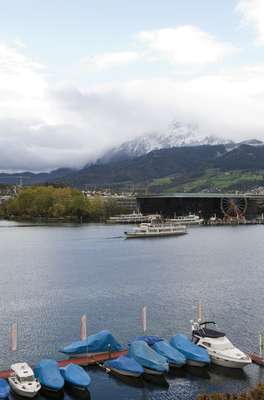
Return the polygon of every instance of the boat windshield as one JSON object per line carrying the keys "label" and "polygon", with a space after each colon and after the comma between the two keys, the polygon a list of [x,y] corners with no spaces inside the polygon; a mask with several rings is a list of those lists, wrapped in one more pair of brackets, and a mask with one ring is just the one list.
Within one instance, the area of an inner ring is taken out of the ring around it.
{"label": "boat windshield", "polygon": [[20,377],[20,382],[33,382],[35,379],[33,375],[32,376],[22,377]]}

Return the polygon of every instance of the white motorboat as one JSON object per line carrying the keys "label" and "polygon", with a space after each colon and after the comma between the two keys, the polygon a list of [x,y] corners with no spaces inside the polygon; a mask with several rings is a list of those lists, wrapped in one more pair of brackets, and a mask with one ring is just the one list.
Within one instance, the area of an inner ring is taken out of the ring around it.
{"label": "white motorboat", "polygon": [[38,393],[41,388],[40,384],[35,377],[33,371],[27,363],[17,363],[12,365],[11,366],[11,375],[8,379],[9,384],[13,391],[21,396],[30,398],[34,397]]}
{"label": "white motorboat", "polygon": [[[240,369],[244,367],[252,362],[249,356],[234,346],[226,336],[225,333],[219,331],[215,329],[215,322],[211,321],[207,321],[203,322],[192,321],[192,333],[193,341],[198,345],[204,348],[208,351],[212,363],[221,366],[231,368],[240,368]],[[212,329],[210,325],[214,325]]]}
{"label": "white motorboat", "polygon": [[160,237],[171,236],[182,235],[187,233],[186,226],[182,225],[177,225],[162,223],[164,224],[158,224],[151,222],[153,223],[146,223],[140,224],[140,226],[130,231],[125,232],[125,233],[127,239],[132,238],[145,238]]}

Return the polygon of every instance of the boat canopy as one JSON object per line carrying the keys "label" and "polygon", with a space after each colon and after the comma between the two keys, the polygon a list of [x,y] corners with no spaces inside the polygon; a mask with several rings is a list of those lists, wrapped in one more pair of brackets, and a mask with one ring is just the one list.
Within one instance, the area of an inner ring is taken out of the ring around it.
{"label": "boat canopy", "polygon": [[171,345],[179,351],[185,356],[187,360],[197,361],[210,364],[210,359],[207,350],[206,350],[191,342],[186,335],[181,334],[177,334],[171,338],[170,343]]}
{"label": "boat canopy", "polygon": [[112,360],[107,360],[104,364],[104,366],[111,369],[111,368],[115,368],[117,370],[135,373],[139,374],[143,374],[144,370],[142,366],[135,360],[134,359],[127,356],[120,356],[119,358]]}
{"label": "boat canopy", "polygon": [[204,322],[199,324],[197,330],[196,328],[193,332],[193,335],[197,335],[201,337],[218,338],[224,337],[226,333],[222,332],[221,332],[211,328],[208,328],[208,325],[215,325],[217,324],[213,321],[206,321]]}
{"label": "boat canopy", "polygon": [[161,337],[157,336],[146,335],[144,336],[137,336],[135,340],[140,340],[144,341],[150,346],[151,346],[155,343],[164,340]]}
{"label": "boat canopy", "polygon": [[86,340],[78,341],[74,342],[60,350],[63,353],[71,355],[72,354],[95,353],[99,352],[116,351],[121,351],[122,347],[108,330],[103,330],[98,333],[88,336]]}
{"label": "boat canopy", "polygon": [[62,375],[65,380],[65,381],[77,386],[82,387],[88,387],[91,381],[91,379],[87,372],[81,367],[79,365],[71,363],[64,367],[65,368],[60,368],[61,375]]}
{"label": "boat canopy", "polygon": [[59,370],[58,364],[55,360],[47,359],[42,359],[36,366],[34,370],[35,374],[39,381],[41,385],[54,390],[59,390],[63,388],[64,384],[64,380]]}
{"label": "boat canopy", "polygon": [[157,342],[153,344],[152,349],[153,349],[159,354],[165,357],[170,365],[174,365],[178,367],[179,367],[183,366],[186,362],[186,357],[175,348],[170,345],[167,341],[163,340]]}
{"label": "boat canopy", "polygon": [[156,371],[163,372],[167,372],[169,368],[166,358],[161,355],[157,353],[151,348],[147,344],[145,341],[140,340],[136,340],[131,343],[129,347],[128,355],[133,358],[142,366],[146,368],[149,368]]}

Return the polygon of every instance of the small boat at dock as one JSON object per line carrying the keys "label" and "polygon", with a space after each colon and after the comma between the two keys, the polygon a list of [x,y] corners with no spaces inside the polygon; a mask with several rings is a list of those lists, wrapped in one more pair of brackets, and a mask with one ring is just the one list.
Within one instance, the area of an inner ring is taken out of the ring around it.
{"label": "small boat at dock", "polygon": [[144,369],[137,361],[130,357],[126,356],[121,356],[116,359],[112,360],[108,360],[104,363],[104,367],[108,370],[112,371],[120,375],[138,378],[144,373]]}
{"label": "small boat at dock", "polygon": [[[252,362],[250,357],[246,354],[234,346],[224,333],[219,331],[215,329],[215,325],[216,325],[214,321],[207,321],[203,322],[193,321],[192,324],[192,333],[193,339],[197,345],[207,350],[210,357],[212,363],[223,367],[234,368],[242,368],[248,365]],[[211,328],[212,324],[214,326]]]}
{"label": "small boat at dock", "polygon": [[104,330],[89,336],[84,340],[74,342],[60,350],[61,352],[70,356],[71,357],[78,357],[85,356],[94,355],[102,353],[117,351],[121,351],[123,349],[122,347],[108,330]]}
{"label": "small boat at dock", "polygon": [[137,340],[132,342],[129,347],[128,353],[129,357],[133,358],[144,368],[144,372],[151,375],[162,375],[169,370],[169,366],[167,362],[166,358],[155,352],[152,348],[148,346],[146,342],[142,340]]}
{"label": "small boat at dock", "polygon": [[159,354],[165,357],[171,369],[172,368],[180,368],[186,364],[186,357],[175,348],[170,345],[167,341],[163,340],[162,340],[153,344],[151,347],[153,349]]}
{"label": "small boat at dock", "polygon": [[179,368],[186,364],[186,360],[185,356],[173,347],[166,341],[160,337],[158,336],[154,336],[146,335],[144,336],[139,336],[135,339],[138,340],[142,340],[146,342],[149,346],[159,354],[166,358],[169,365],[172,369],[174,367]]}
{"label": "small boat at dock", "polygon": [[47,390],[53,392],[57,392],[61,391],[64,385],[64,380],[60,372],[58,364],[55,360],[49,359],[43,359],[36,365],[34,370],[35,374],[39,381],[42,387]]}
{"label": "small boat at dock", "polygon": [[0,399],[4,399],[8,398],[8,397],[10,394],[10,387],[7,381],[6,380],[1,378],[0,381]]}
{"label": "small boat at dock", "polygon": [[23,397],[32,398],[37,395],[37,394],[41,388],[41,385],[35,377],[33,371],[30,366],[26,363],[16,363],[11,365],[11,374],[8,380],[10,386],[15,393]]}
{"label": "small boat at dock", "polygon": [[80,366],[75,364],[70,363],[66,366],[62,368],[60,368],[60,372],[65,382],[66,383],[71,385],[75,388],[79,390],[87,390],[91,382],[91,379],[87,372]]}
{"label": "small boat at dock", "polygon": [[170,341],[170,345],[175,348],[180,352],[186,357],[186,362],[188,365],[200,367],[208,366],[210,363],[210,358],[207,351],[203,348],[202,348],[190,341],[186,335],[180,334],[176,334],[176,335],[172,337]]}
{"label": "small boat at dock", "polygon": [[165,223],[158,223],[152,222],[150,223],[145,223],[141,224],[133,230],[124,232],[127,239],[134,238],[151,238],[160,237],[177,236],[186,234],[187,232],[186,226],[182,225],[177,225]]}

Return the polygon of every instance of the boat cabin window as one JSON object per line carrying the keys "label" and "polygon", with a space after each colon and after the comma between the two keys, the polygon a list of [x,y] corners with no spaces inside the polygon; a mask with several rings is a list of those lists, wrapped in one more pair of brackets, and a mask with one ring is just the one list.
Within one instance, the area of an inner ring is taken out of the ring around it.
{"label": "boat cabin window", "polygon": [[203,345],[207,347],[211,347],[211,344],[207,342],[203,342]]}
{"label": "boat cabin window", "polygon": [[33,382],[34,380],[34,376],[32,375],[33,376],[21,377],[19,379],[21,383],[24,382]]}

